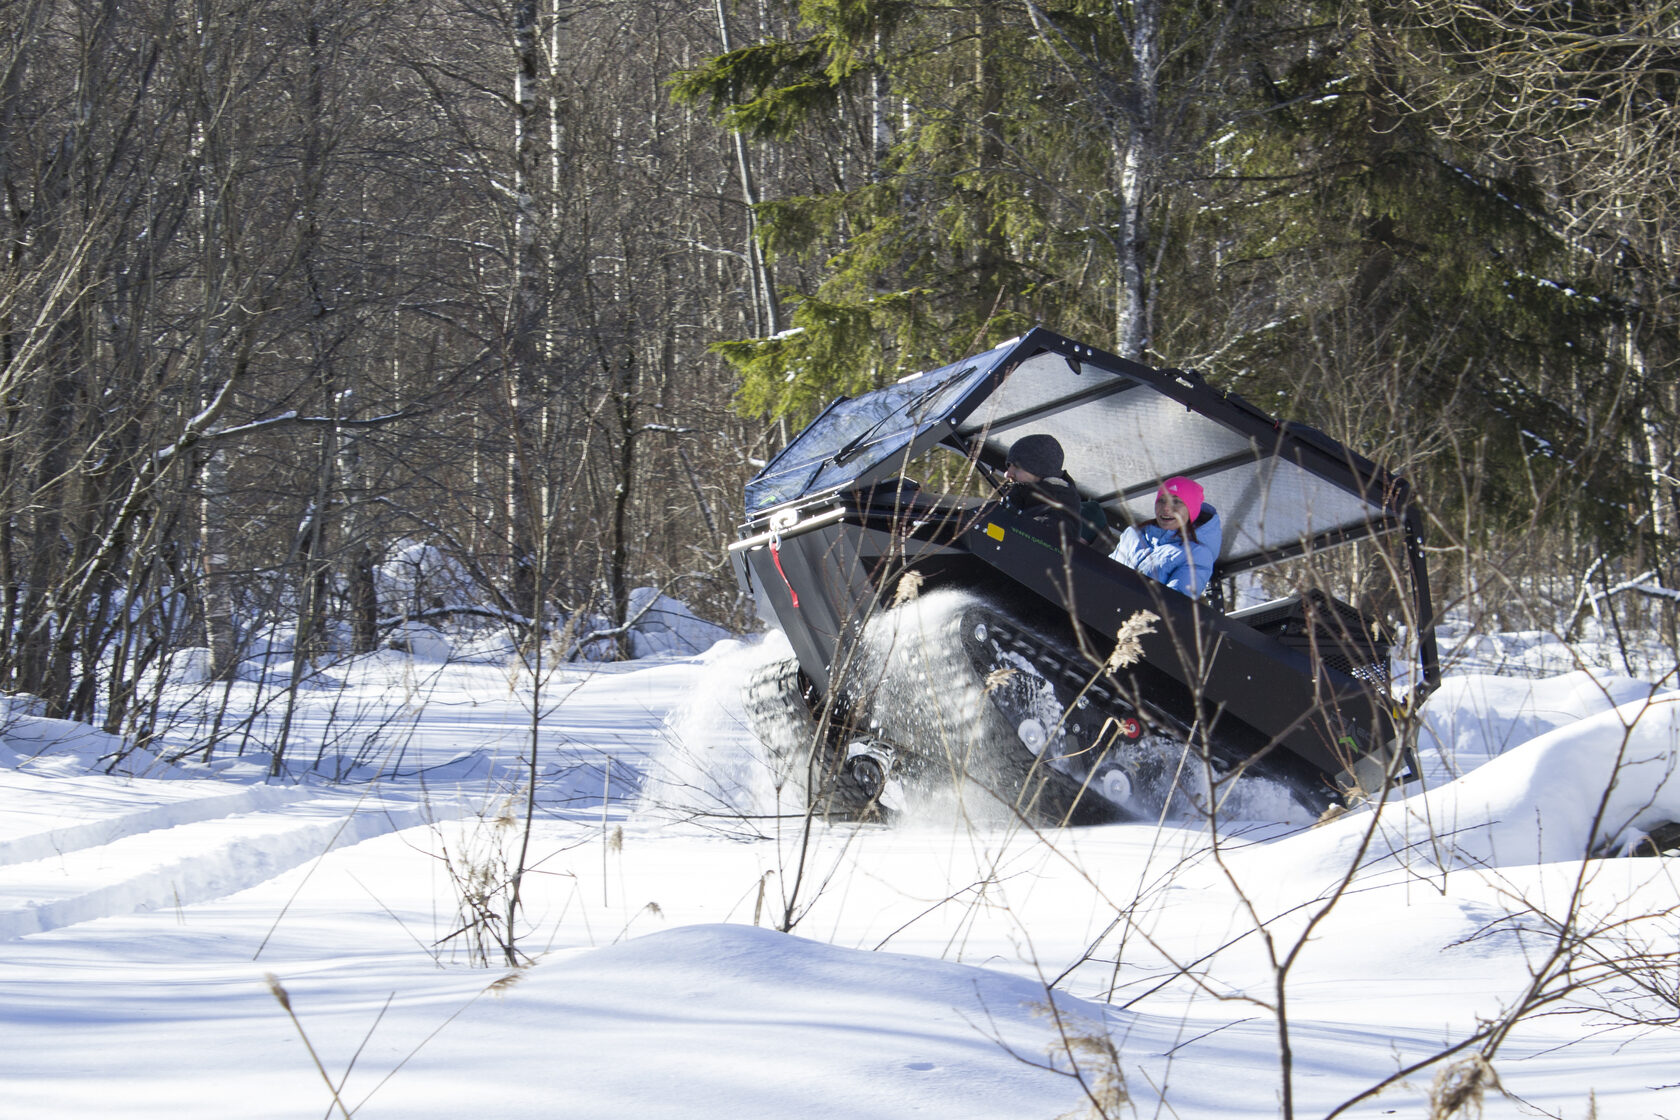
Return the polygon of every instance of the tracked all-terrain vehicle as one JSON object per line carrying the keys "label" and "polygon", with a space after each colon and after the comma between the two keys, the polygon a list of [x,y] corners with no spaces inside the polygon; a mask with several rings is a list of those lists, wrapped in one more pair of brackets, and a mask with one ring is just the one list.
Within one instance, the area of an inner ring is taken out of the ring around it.
{"label": "tracked all-terrain vehicle", "polygon": [[[737,577],[765,618],[784,632],[795,656],[767,666],[745,685],[747,717],[815,811],[862,818],[958,788],[1039,824],[1151,818],[1178,805],[1209,811],[1244,778],[1262,778],[1314,811],[1352,792],[1373,793],[1407,773],[1404,720],[1439,679],[1419,521],[1405,482],[1316,430],[1277,420],[1188,371],[1148,368],[1038,328],[999,347],[871,393],[833,402],[746,486],[746,520],[730,550]],[[1198,598],[1173,590],[1109,557],[1114,534],[1151,516],[1159,483],[1176,475],[1197,480],[1225,528],[1210,582]],[[1078,533],[1002,499],[1009,448],[1029,433],[1055,436],[1087,517]],[[1330,565],[1386,574],[1385,619],[1335,597]],[[1116,642],[1128,622],[1142,631],[1130,653]],[[1390,675],[1396,652],[1407,658],[1405,673]]]}

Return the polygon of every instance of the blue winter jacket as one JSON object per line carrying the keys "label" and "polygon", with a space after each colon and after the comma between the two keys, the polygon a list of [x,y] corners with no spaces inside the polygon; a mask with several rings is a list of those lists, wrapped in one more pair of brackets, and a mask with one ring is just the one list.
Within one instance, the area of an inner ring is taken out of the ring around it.
{"label": "blue winter jacket", "polygon": [[1218,511],[1205,505],[1195,528],[1197,540],[1186,547],[1186,543],[1177,532],[1164,529],[1152,522],[1124,529],[1110,558],[1187,595],[1198,596],[1205,590],[1222,543],[1222,526]]}

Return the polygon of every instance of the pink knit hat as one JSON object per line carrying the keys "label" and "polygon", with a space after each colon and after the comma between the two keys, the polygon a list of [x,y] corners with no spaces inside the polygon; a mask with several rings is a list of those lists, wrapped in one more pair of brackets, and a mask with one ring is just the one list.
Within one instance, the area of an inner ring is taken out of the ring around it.
{"label": "pink knit hat", "polygon": [[1201,511],[1204,497],[1203,487],[1188,477],[1174,476],[1161,483],[1158,493],[1170,493],[1185,504],[1188,522],[1194,523]]}

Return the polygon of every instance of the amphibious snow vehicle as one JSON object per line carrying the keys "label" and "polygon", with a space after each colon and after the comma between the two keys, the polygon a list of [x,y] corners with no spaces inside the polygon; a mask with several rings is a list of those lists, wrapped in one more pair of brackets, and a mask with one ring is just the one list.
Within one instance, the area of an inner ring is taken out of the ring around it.
{"label": "amphibious snow vehicle", "polygon": [[[1244,777],[1263,777],[1315,812],[1344,796],[1376,792],[1408,773],[1404,721],[1440,680],[1420,522],[1406,482],[1315,429],[1275,418],[1188,370],[1150,368],[1038,328],[988,351],[860,396],[833,401],[746,485],[744,522],[730,551],[737,578],[765,619],[784,632],[794,656],[766,666],[744,686],[747,717],[816,812],[865,819],[958,785],[1039,825],[1150,818],[1178,807],[1208,811]],[[1158,484],[1173,475],[1196,479],[1224,526],[1212,579],[1198,598],[1178,592],[1110,558],[1115,533],[1152,516]],[[1018,438],[1035,433],[1056,437],[1084,519],[1045,521],[1007,499],[1006,458]],[[1380,572],[1382,612],[1337,598],[1335,572]]]}

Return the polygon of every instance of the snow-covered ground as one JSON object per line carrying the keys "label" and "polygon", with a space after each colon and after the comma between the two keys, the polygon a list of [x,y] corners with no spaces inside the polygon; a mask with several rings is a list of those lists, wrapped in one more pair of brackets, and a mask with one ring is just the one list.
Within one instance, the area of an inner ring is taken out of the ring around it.
{"label": "snow-covered ground", "polygon": [[[746,673],[781,649],[774,637],[618,665],[520,669],[504,651],[455,649],[440,635],[413,634],[408,645],[333,667],[296,694],[283,781],[266,778],[286,696],[254,670],[229,688],[184,682],[170,691],[178,715],[154,749],[111,763],[114,739],[37,717],[16,700],[0,716],[0,1111],[10,1117],[252,1117],[1011,1117],[1107,1116],[1254,1117],[1301,1115],[1426,1116],[1434,1077],[1497,1039],[1486,1116],[1680,1117],[1676,859],[1584,859],[1680,815],[1680,695],[1590,665],[1599,654],[1532,634],[1481,640],[1427,706],[1423,781],[1394,803],[1310,829],[1224,821],[1218,839],[1192,821],[1043,832],[937,811],[896,826],[816,825],[782,816],[735,697]],[[525,967],[511,969],[502,949],[508,868],[520,862],[532,735],[540,746],[514,949]],[[217,715],[232,735],[210,757],[171,762]]]}

